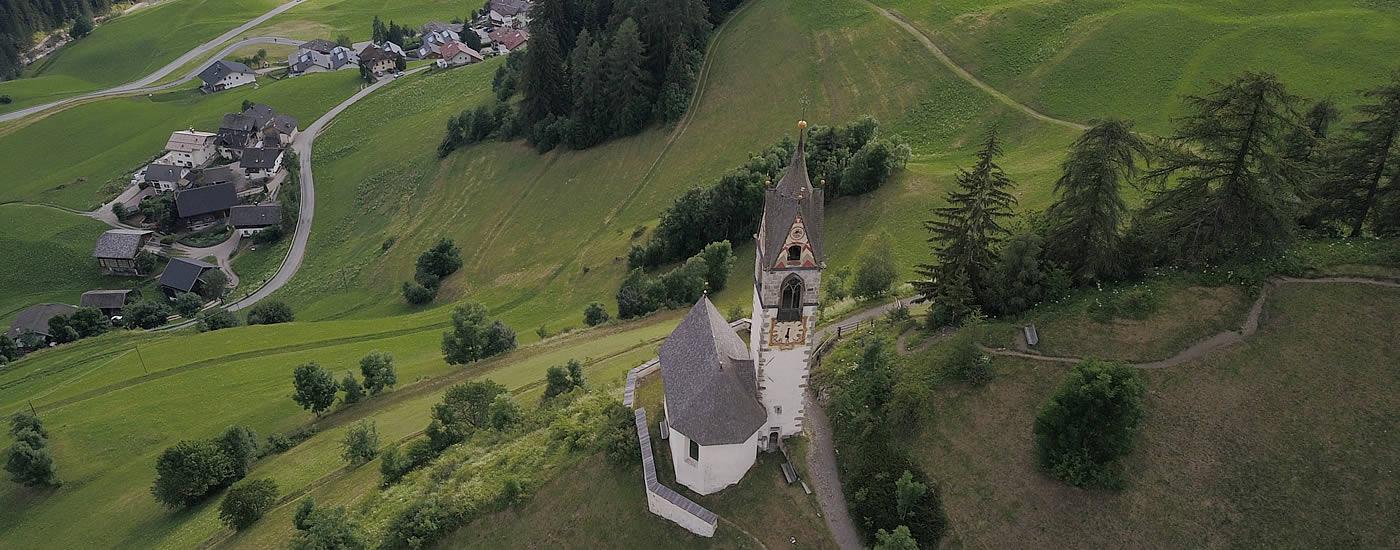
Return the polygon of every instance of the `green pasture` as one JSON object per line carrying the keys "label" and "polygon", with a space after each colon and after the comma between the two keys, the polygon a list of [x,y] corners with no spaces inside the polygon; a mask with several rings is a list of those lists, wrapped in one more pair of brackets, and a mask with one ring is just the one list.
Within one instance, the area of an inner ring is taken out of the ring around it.
{"label": "green pasture", "polygon": [[1110,117],[1133,119],[1147,132],[1169,133],[1171,117],[1182,114],[1180,96],[1207,91],[1213,81],[1225,81],[1247,70],[1276,72],[1294,93],[1314,99],[1332,96],[1342,105],[1356,104],[1358,98],[1351,92],[1379,84],[1400,65],[1400,11],[1391,3],[1338,0],[1271,2],[1183,0],[1101,0],[1081,1],[1051,0],[975,2],[969,1],[873,0],[878,4],[903,15],[930,35],[947,54],[985,82],[1046,114],[1079,122]]}
{"label": "green pasture", "polygon": [[390,20],[414,29],[429,21],[449,22],[453,19],[466,19],[473,9],[480,9],[482,3],[464,2],[457,0],[307,0],[302,4],[272,18],[247,32],[248,36],[282,36],[308,40],[318,38],[334,41],[342,33],[348,35],[354,43],[371,39],[371,24],[377,14],[387,27]]}
{"label": "green pasture", "polygon": [[116,195],[129,182],[131,173],[161,154],[171,132],[191,127],[204,131],[216,131],[224,113],[238,112],[244,99],[259,102],[298,119],[302,129],[357,90],[360,82],[354,70],[310,75],[281,81],[259,79],[259,87],[245,86],[213,94],[203,94],[192,84],[173,91],[153,95],[107,99],[64,109],[0,135],[0,165],[7,166],[7,176],[0,186],[0,200],[49,203],[82,210],[92,209]]}

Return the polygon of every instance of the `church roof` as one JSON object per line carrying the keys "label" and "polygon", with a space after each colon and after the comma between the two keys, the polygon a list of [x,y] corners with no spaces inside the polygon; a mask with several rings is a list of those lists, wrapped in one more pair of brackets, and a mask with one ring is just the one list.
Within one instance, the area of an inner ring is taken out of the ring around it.
{"label": "church roof", "polygon": [[[824,206],[824,189],[812,187],[806,168],[804,140],[800,134],[798,144],[789,163],[787,171],[777,184],[766,191],[763,223],[762,266],[770,269],[787,240],[789,230],[798,215],[803,220],[815,260],[819,266],[824,260]],[[805,122],[800,126],[805,132]]]}
{"label": "church roof", "polygon": [[669,426],[701,445],[739,444],[746,441],[767,421],[766,409],[759,403],[754,365],[746,345],[734,331],[707,297],[702,297],[660,347],[659,353]]}

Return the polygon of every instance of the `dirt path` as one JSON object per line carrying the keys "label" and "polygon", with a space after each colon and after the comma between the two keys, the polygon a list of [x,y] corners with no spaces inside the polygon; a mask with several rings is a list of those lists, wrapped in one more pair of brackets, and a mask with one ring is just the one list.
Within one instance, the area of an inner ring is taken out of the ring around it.
{"label": "dirt path", "polygon": [[[1359,284],[1395,288],[1400,288],[1400,281],[1347,276],[1335,276],[1309,279],[1286,277],[1275,279],[1265,286],[1253,304],[1240,329],[1218,333],[1195,343],[1184,350],[1168,358],[1156,361],[1127,364],[1136,368],[1147,369],[1167,368],[1191,362],[1204,357],[1210,352],[1225,347],[1240,343],[1257,332],[1263,309],[1270,295],[1281,284]],[[1002,349],[994,349],[983,346],[982,350],[996,355],[1016,357],[1048,362],[1073,363],[1080,361],[1082,357],[1045,355],[1031,352]]]}
{"label": "dirt path", "polygon": [[870,8],[894,22],[916,38],[943,64],[964,80],[984,91],[999,101],[1028,115],[1039,120],[1079,130],[1086,130],[1088,126],[1074,122],[1053,117],[1042,113],[1014,99],[983,81],[956,63],[932,41],[928,35],[907,20],[903,16],[885,9],[872,3],[868,0],[861,0]]}
{"label": "dirt path", "polygon": [[925,351],[938,342],[955,333],[954,330],[945,329],[930,337],[913,349],[908,349],[906,345],[907,338],[920,329],[917,327],[912,327],[899,335],[897,341],[896,350],[899,355],[908,355]]}

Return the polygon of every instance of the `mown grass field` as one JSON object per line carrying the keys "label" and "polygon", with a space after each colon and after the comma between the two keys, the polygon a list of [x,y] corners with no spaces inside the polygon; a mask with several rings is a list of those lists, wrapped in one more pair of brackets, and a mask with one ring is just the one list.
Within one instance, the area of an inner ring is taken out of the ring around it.
{"label": "mown grass field", "polygon": [[97,27],[89,36],[71,43],[30,68],[23,79],[0,83],[0,94],[12,95],[14,102],[0,107],[1,113],[90,91],[127,83],[147,75],[197,46],[278,6],[283,0],[171,0],[138,10]]}
{"label": "mown grass field", "polygon": [[[1326,547],[1394,547],[1400,533],[1389,517],[1400,501],[1394,465],[1400,462],[1400,434],[1395,430],[1400,382],[1394,367],[1400,359],[1400,291],[1363,285],[1284,285],[1275,290],[1265,307],[1259,331],[1243,344],[1218,350],[1199,360],[1168,369],[1145,371],[1148,413],[1134,451],[1126,460],[1126,487],[1120,491],[1088,491],[1072,488],[1039,472],[1035,463],[1031,427],[1037,408],[1054,390],[1067,368],[1057,364],[997,357],[992,381],[982,389],[950,384],[933,392],[925,427],[911,443],[919,460],[940,483],[956,541],[964,547],[1149,548],[1222,547],[1313,548]],[[1191,312],[1163,310],[1148,320],[1167,325],[1192,316]],[[1092,349],[1093,334],[1076,336]]]}
{"label": "mown grass field", "polygon": [[214,94],[202,94],[193,83],[176,90],[155,95],[108,99],[71,107],[25,123],[0,135],[0,165],[7,166],[7,176],[0,186],[0,202],[24,201],[54,204],[87,211],[118,194],[130,179],[130,173],[161,154],[171,132],[190,127],[203,131],[216,132],[223,114],[238,111],[244,99],[262,103],[298,119],[302,128],[355,92],[361,82],[354,71],[315,74],[281,81],[260,78],[258,89],[246,86]]}
{"label": "mown grass field", "polygon": [[82,292],[95,289],[151,287],[149,278],[104,276],[91,253],[98,237],[109,228],[104,223],[45,206],[16,204],[2,204],[0,210],[0,257],[0,326],[7,330],[16,315],[25,308],[39,303],[56,302],[76,305]]}
{"label": "mown grass field", "polygon": [[971,1],[872,0],[899,13],[927,32],[951,57],[980,78],[1017,99],[1051,115],[1081,122],[1096,118],[1115,117],[1135,120],[1143,131],[1168,134],[1170,118],[1182,113],[1180,95],[1207,91],[1212,80],[1224,81],[1247,70],[1276,72],[1293,92],[1314,99],[1331,96],[1344,106],[1358,102],[1352,91],[1379,85],[1390,71],[1400,67],[1400,9],[1392,2],[1325,0],[1302,2],[1271,2],[1180,0],[1093,0]]}
{"label": "mown grass field", "polygon": [[431,21],[447,22],[453,19],[466,19],[472,10],[481,8],[481,3],[452,0],[307,0],[302,4],[272,18],[247,32],[251,36],[282,36],[307,40],[319,38],[335,41],[338,35],[345,33],[355,42],[369,40],[371,36],[371,22],[377,14],[387,27],[391,19],[396,23],[407,26],[415,30],[422,24]]}

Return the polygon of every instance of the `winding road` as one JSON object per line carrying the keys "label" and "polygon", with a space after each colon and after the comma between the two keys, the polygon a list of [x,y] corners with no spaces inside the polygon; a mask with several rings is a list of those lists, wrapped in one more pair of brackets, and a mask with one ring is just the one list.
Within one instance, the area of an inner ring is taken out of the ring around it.
{"label": "winding road", "polygon": [[[159,86],[151,85],[228,41],[273,17],[300,4],[305,0],[291,0],[221,35],[190,50],[183,55],[147,76],[132,82],[103,90],[88,93],[22,109],[0,115],[0,122],[14,120],[60,106],[91,99],[117,95],[154,92],[176,86],[195,78],[204,66],[196,67],[193,71],[177,81]],[[221,58],[244,46],[261,43],[286,44],[298,44],[302,42],[284,37],[257,37],[242,40],[225,48],[212,58]]]}

